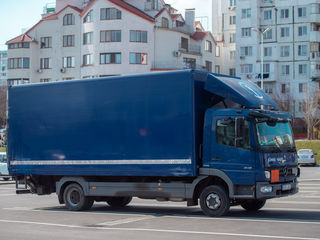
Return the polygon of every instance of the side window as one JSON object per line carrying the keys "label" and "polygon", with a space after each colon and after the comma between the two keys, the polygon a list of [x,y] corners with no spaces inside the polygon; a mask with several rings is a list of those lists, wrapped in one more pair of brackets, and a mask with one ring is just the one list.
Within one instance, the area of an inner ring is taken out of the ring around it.
{"label": "side window", "polygon": [[216,137],[217,143],[224,145],[231,146],[235,147],[235,120],[230,118],[226,119],[217,120],[216,133]]}
{"label": "side window", "polygon": [[246,120],[242,118],[236,119],[237,120],[230,118],[225,118],[227,119],[223,119],[217,120],[216,131],[216,140],[218,144],[234,147],[248,149],[249,151],[250,147],[250,134],[249,121]]}

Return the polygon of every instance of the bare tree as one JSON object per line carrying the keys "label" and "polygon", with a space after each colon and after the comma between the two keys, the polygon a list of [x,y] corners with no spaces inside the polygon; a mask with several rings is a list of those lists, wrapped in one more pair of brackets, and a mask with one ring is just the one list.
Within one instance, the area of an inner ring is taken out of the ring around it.
{"label": "bare tree", "polygon": [[7,115],[7,87],[2,85],[2,87],[0,84],[0,126],[1,128],[5,126],[6,125]]}
{"label": "bare tree", "polygon": [[307,135],[309,140],[314,138],[313,137],[313,131],[314,127],[320,124],[320,92],[316,92],[316,94],[306,94],[304,99],[302,102],[302,110],[304,114],[304,118],[307,126]]}

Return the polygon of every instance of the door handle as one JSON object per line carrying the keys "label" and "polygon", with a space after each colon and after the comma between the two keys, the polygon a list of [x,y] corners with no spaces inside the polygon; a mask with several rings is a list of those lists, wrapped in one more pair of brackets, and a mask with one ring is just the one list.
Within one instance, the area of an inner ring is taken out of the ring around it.
{"label": "door handle", "polygon": [[221,161],[221,158],[212,158],[212,161]]}

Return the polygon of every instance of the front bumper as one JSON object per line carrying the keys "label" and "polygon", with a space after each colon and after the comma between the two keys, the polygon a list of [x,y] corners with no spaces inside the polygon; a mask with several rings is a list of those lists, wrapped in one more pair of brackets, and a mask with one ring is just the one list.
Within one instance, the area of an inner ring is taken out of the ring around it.
{"label": "front bumper", "polygon": [[265,199],[285,196],[292,195],[298,192],[299,188],[298,187],[298,183],[296,182],[289,182],[283,183],[271,184],[268,182],[260,182],[256,183],[256,198],[259,199]]}

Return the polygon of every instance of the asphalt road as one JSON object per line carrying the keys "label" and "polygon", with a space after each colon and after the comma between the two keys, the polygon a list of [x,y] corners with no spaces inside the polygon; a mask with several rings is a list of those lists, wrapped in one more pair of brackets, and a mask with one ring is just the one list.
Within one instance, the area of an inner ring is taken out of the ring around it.
{"label": "asphalt road", "polygon": [[128,206],[120,210],[110,208],[106,203],[96,203],[90,211],[82,212],[71,212],[65,209],[63,205],[59,205],[55,194],[48,196],[38,196],[29,194],[16,196],[14,190],[14,184],[0,181],[0,239],[24,240],[29,239],[40,240],[75,239],[106,239],[110,240],[117,239],[135,240],[148,239],[156,240],[161,239],[189,240],[200,239],[235,239],[239,240],[264,239],[273,239],[320,240],[320,167],[302,167],[300,182],[300,192],[296,195],[289,197],[269,200],[264,208],[256,213],[248,213],[240,207],[232,207],[228,215],[220,218],[211,218],[204,216],[199,207],[186,207],[185,203],[159,202],[136,199]]}

